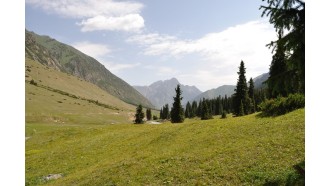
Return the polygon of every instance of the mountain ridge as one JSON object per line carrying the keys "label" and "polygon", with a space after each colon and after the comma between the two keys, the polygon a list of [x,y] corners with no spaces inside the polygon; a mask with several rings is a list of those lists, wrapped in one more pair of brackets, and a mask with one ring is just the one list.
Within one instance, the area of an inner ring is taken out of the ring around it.
{"label": "mountain ridge", "polygon": [[153,83],[148,86],[136,86],[138,85],[132,86],[148,99],[150,100],[153,105],[160,109],[160,108],[166,104],[169,104],[170,108],[173,102],[173,98],[175,95],[175,89],[178,84],[180,84],[180,87],[182,91],[182,98],[183,96],[182,104],[184,105],[191,99],[202,92],[195,86],[184,85],[179,82],[176,78],[172,78],[168,80],[160,80]]}
{"label": "mountain ridge", "polygon": [[26,57],[39,62],[40,63],[58,70],[81,78],[96,85],[110,94],[130,104],[136,105],[141,104],[145,107],[154,108],[153,104],[130,85],[120,78],[114,75],[99,62],[95,59],[85,54],[71,46],[57,41],[49,36],[41,36],[31,31],[25,30],[25,53]]}
{"label": "mountain ridge", "polygon": [[191,100],[189,101],[199,101],[199,100],[204,98],[207,99],[212,99],[218,97],[220,94],[223,97],[228,96],[226,97],[230,97],[235,91],[233,90],[237,87],[233,85],[223,85],[216,88],[211,89],[204,92],[195,97]]}

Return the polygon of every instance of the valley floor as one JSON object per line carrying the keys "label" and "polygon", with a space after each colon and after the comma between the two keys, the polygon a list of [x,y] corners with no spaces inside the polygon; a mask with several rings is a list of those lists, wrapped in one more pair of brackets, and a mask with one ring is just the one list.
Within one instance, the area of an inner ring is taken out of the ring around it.
{"label": "valley floor", "polygon": [[[282,116],[271,118],[261,118],[256,114],[241,117],[222,119],[217,118],[205,121],[197,119],[186,119],[184,123],[178,124],[165,123],[160,125],[146,124],[142,125],[126,124],[111,125],[107,124],[51,123],[38,122],[34,120],[26,123],[25,170],[26,185],[161,185],[165,184],[172,185],[268,185],[303,184],[302,175],[298,174],[295,167],[304,167],[305,155],[305,109],[300,109]],[[63,177],[52,180],[45,180],[49,174],[59,174]]]}

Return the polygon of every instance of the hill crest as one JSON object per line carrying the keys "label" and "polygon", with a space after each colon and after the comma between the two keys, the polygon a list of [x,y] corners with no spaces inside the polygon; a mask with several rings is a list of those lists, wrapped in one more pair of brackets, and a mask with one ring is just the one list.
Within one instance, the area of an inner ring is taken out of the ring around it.
{"label": "hill crest", "polygon": [[45,65],[56,69],[62,72],[76,76],[96,85],[110,94],[130,104],[136,105],[141,104],[145,107],[151,108],[155,107],[147,99],[126,82],[113,74],[99,62],[93,58],[81,52],[73,47],[57,41],[49,36],[41,36],[25,29],[25,53],[26,57]]}

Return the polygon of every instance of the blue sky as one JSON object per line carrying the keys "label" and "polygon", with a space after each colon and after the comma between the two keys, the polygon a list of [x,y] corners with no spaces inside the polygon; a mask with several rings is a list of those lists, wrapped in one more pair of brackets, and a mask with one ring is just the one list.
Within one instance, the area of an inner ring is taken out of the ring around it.
{"label": "blue sky", "polygon": [[25,0],[25,23],[26,29],[42,35],[47,35],[72,46],[93,57],[103,64],[113,73],[132,85],[148,85],[156,81],[168,79],[175,77],[183,84],[196,86],[203,91],[227,84],[236,85],[238,67],[241,60],[245,62],[247,70],[246,78],[255,77],[268,71],[272,55],[270,50],[264,45],[277,38],[273,26],[268,23],[268,18],[261,18],[260,4],[264,3],[260,0],[244,0],[226,1],[222,0],[194,1],[183,0],[149,1],[145,0],[137,1],[91,0],[70,1],[62,0]]}

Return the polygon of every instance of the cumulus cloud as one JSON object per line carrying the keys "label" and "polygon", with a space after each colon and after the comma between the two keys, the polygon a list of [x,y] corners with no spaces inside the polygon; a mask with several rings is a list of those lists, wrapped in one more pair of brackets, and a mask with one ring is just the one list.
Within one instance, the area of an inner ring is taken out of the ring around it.
{"label": "cumulus cloud", "polygon": [[183,59],[193,55],[200,56],[193,61],[199,61],[198,71],[193,72],[195,73],[180,74],[179,77],[185,84],[194,84],[200,87],[216,87],[225,84],[235,84],[237,79],[237,72],[240,61],[243,60],[247,69],[246,78],[255,77],[268,71],[269,65],[271,61],[271,51],[265,45],[269,42],[276,39],[276,33],[271,25],[266,21],[253,21],[231,27],[219,32],[209,33],[197,39],[181,39],[173,36],[154,33],[144,34],[138,34],[127,39],[127,42],[138,44],[142,49],[145,56],[170,56],[176,58],[182,58],[181,62],[188,66],[190,63]]}
{"label": "cumulus cloud", "polygon": [[121,64],[110,62],[106,63],[105,62],[105,67],[112,72],[114,72],[115,73],[125,69],[128,69],[137,67],[141,65],[141,63],[125,64]]}
{"label": "cumulus cloud", "polygon": [[106,45],[100,44],[92,43],[88,41],[83,41],[81,42],[73,43],[72,46],[82,52],[94,58],[99,60],[100,59],[106,55],[110,54],[111,53],[111,49]]}
{"label": "cumulus cloud", "polygon": [[238,56],[242,57],[252,55],[256,53],[260,53],[260,49],[264,52],[265,45],[265,41],[270,41],[276,37],[275,33],[271,26],[267,22],[261,21],[252,21],[244,24],[231,27],[221,32],[207,34],[200,39],[192,40],[181,40],[173,36],[156,34],[143,34],[130,37],[126,42],[133,42],[137,43],[143,47],[145,47],[144,52],[145,55],[168,55],[177,56],[195,53],[199,53],[207,59],[210,60],[224,60],[229,59],[233,56]]}
{"label": "cumulus cloud", "polygon": [[101,63],[110,71],[115,73],[126,69],[137,67],[141,65],[141,63],[134,63],[130,64],[116,63],[108,60],[109,56],[109,54],[110,56],[112,51],[109,46],[103,44],[93,43],[92,43],[88,41],[83,41],[81,42],[73,43],[72,46],[82,52],[96,59]]}
{"label": "cumulus cloud", "polygon": [[136,32],[140,31],[140,29],[144,27],[144,19],[138,14],[129,14],[124,16],[118,17],[112,17],[98,16],[84,20],[80,23],[77,24],[83,27],[82,28],[81,31],[85,32],[90,31],[101,30],[122,31],[129,31]]}
{"label": "cumulus cloud", "polygon": [[125,1],[121,1],[119,2],[111,0],[70,0],[72,1],[64,0],[26,0],[26,3],[36,7],[44,10],[45,12],[54,13],[64,17],[72,18],[77,19],[82,19],[78,25],[82,26],[82,31],[87,31],[102,30],[136,32],[144,27],[144,20],[139,14],[144,6],[143,4],[137,2]]}

